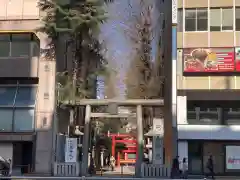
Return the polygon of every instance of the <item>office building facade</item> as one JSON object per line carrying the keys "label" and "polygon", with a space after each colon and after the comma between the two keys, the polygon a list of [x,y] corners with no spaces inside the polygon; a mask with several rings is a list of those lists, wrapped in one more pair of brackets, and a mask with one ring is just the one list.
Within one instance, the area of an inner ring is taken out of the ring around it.
{"label": "office building facade", "polygon": [[218,175],[237,173],[240,168],[239,162],[240,158],[239,152],[240,148],[240,70],[239,62],[240,36],[240,0],[178,0],[177,49],[177,115],[178,143],[178,153],[181,159],[184,157],[188,158],[189,170],[189,174],[202,174],[206,172],[206,165],[209,155],[213,156],[215,171]]}
{"label": "office building facade", "polygon": [[36,0],[2,0],[0,8],[0,156],[8,159],[12,159],[13,168],[17,168],[24,167],[25,172],[30,170],[41,173],[50,173],[54,155],[53,142],[53,130],[52,132],[55,103],[55,61],[45,56],[45,50],[49,41],[45,35],[35,31],[40,25],[40,14]]}

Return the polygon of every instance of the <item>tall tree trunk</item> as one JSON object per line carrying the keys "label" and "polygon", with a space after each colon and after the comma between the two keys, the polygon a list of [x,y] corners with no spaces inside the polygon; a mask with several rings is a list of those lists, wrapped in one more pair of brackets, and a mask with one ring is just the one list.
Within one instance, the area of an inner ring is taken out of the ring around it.
{"label": "tall tree trunk", "polygon": [[76,36],[74,36],[74,38],[73,42],[75,43],[74,46],[75,46],[74,50],[75,50],[73,59],[73,63],[72,80],[72,91],[71,98],[73,106],[70,110],[70,127],[74,125],[75,116],[75,112],[76,106],[75,108],[76,102],[76,93],[78,73],[79,63],[78,50],[79,45],[78,44],[78,40]]}

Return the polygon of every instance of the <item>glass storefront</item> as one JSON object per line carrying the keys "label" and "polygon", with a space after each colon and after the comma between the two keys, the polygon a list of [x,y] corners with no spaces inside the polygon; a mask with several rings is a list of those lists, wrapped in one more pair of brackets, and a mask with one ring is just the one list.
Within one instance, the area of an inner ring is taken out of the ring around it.
{"label": "glass storefront", "polygon": [[194,141],[188,143],[188,160],[189,172],[192,174],[201,174],[203,173],[202,169],[203,165],[202,163],[203,152],[202,147],[203,149],[202,143],[200,143],[196,141],[192,142]]}
{"label": "glass storefront", "polygon": [[188,141],[188,155],[189,173],[192,174],[204,174],[206,171],[206,166],[209,156],[212,155],[214,164],[214,169],[215,173],[220,175],[229,172],[226,168],[226,147],[229,146],[239,146],[240,144],[239,142],[223,141],[206,141],[208,140],[201,141],[195,140],[193,141]]}

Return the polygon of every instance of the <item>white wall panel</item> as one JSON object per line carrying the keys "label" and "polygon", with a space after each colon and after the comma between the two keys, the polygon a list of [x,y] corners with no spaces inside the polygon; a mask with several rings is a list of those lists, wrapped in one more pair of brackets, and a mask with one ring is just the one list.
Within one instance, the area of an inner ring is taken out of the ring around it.
{"label": "white wall panel", "polygon": [[184,140],[191,139],[197,139],[216,140],[240,140],[240,125],[233,125],[229,126],[221,125],[178,125],[178,139],[186,139]]}

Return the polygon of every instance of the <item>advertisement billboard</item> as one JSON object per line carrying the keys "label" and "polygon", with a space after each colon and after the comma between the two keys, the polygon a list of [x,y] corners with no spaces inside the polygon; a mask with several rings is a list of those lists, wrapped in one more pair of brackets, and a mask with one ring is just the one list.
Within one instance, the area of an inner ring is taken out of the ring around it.
{"label": "advertisement billboard", "polygon": [[236,71],[240,72],[240,47],[236,47],[235,50],[235,63]]}
{"label": "advertisement billboard", "polygon": [[226,146],[226,169],[229,170],[240,170],[240,146]]}
{"label": "advertisement billboard", "polygon": [[[183,50],[184,72],[234,72],[235,70],[235,53],[234,48],[188,48],[190,49],[185,49]],[[240,69],[240,63],[239,65],[239,71]],[[239,61],[240,59],[240,54],[239,56]]]}

